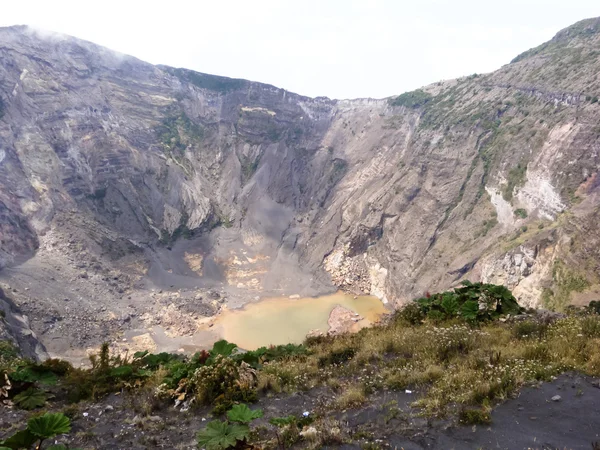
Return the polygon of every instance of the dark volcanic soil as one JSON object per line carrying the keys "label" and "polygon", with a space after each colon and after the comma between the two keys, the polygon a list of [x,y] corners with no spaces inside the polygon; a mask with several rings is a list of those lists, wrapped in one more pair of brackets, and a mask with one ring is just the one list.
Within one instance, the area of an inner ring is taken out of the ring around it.
{"label": "dark volcanic soil", "polygon": [[[337,448],[350,449],[362,449],[369,442],[383,448],[412,450],[433,449],[505,449],[509,450],[532,449],[594,449],[593,444],[600,441],[600,416],[597,409],[600,404],[600,385],[598,380],[576,374],[563,374],[553,382],[524,388],[518,397],[499,405],[492,413],[493,423],[489,426],[458,426],[452,420],[432,421],[418,416],[409,406],[419,393],[389,392],[374,394],[363,408],[333,413],[328,406],[335,398],[335,394],[327,388],[320,388],[301,393],[261,398],[256,407],[264,409],[265,417],[253,422],[253,427],[263,426],[269,428],[268,419],[292,414],[301,415],[305,410],[316,416],[326,416],[337,420],[348,443]],[[194,435],[211,418],[207,409],[183,412],[167,407],[144,416],[141,409],[148,404],[145,396],[124,394],[111,396],[96,404],[82,403],[71,408],[73,428],[69,435],[60,437],[58,441],[86,449],[191,449],[196,448]],[[16,423],[25,423],[27,412],[5,408],[0,411],[0,435],[7,435],[6,430]],[[301,441],[294,448],[300,449],[306,447]],[[551,400],[556,394],[562,398],[557,401]]]}
{"label": "dark volcanic soil", "polygon": [[[470,448],[505,449],[592,449],[592,443],[600,443],[600,415],[598,411],[600,404],[600,384],[578,375],[568,374],[560,376],[555,382],[542,384],[537,388],[528,388],[523,390],[519,398],[507,402],[496,408],[492,415],[493,425],[489,427],[478,427],[475,431],[462,427],[450,430],[439,438],[437,443],[442,448]],[[558,401],[551,400],[557,395],[562,398]]]}

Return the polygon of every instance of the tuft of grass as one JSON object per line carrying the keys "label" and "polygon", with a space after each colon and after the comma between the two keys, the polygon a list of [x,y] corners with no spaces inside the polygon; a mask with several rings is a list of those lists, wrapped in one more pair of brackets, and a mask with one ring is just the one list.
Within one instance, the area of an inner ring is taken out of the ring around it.
{"label": "tuft of grass", "polygon": [[581,319],[581,325],[582,333],[585,337],[592,338],[600,338],[600,316],[594,315],[593,316],[585,317]]}
{"label": "tuft of grass", "polygon": [[356,349],[348,347],[339,350],[335,350],[330,353],[326,356],[321,357],[318,362],[319,367],[324,367],[328,365],[338,365],[348,361],[352,359],[356,353]]}
{"label": "tuft of grass", "polygon": [[257,390],[262,393],[271,392],[279,393],[283,391],[278,377],[272,374],[262,371],[258,373],[258,377]]}
{"label": "tuft of grass", "polygon": [[466,408],[460,410],[459,415],[459,423],[467,425],[486,425],[491,423],[491,416],[489,412],[481,409]]}
{"label": "tuft of grass", "polygon": [[518,339],[533,338],[537,338],[539,339],[543,337],[548,327],[547,325],[531,320],[524,321],[518,322],[512,327],[513,336]]}
{"label": "tuft of grass", "polygon": [[443,377],[444,371],[442,367],[438,365],[431,365],[422,370],[416,369],[410,366],[402,370],[387,370],[384,374],[385,380],[384,382],[387,387],[393,390],[403,390],[407,388],[427,386]]}
{"label": "tuft of grass", "polygon": [[360,406],[365,403],[367,399],[364,390],[361,386],[350,386],[337,398],[335,402],[335,406],[339,409],[345,410],[346,409]]}

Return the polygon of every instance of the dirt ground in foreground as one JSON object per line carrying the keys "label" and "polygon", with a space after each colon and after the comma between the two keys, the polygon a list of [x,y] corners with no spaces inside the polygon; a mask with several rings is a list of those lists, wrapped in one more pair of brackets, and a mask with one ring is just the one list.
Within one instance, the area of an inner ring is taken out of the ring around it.
{"label": "dirt ground in foreground", "polygon": [[[269,418],[303,414],[305,410],[316,417],[325,417],[336,421],[348,443],[334,448],[346,449],[383,448],[411,450],[434,449],[505,449],[509,450],[532,449],[592,449],[593,443],[600,443],[600,394],[599,381],[577,374],[570,373],[559,376],[555,381],[525,388],[515,397],[496,407],[492,413],[492,424],[484,426],[459,426],[450,418],[446,420],[431,420],[421,417],[409,406],[419,395],[419,391],[413,393],[385,391],[374,394],[362,408],[343,411],[332,410],[330,406],[337,396],[329,388],[318,388],[305,392],[264,396],[252,408],[263,408],[264,417],[253,422],[252,427],[275,428],[268,423]],[[168,405],[146,416],[141,412],[146,400],[140,396],[124,393],[110,396],[97,403],[81,403],[71,407],[73,427],[69,435],[61,436],[56,440],[78,448],[115,450],[170,449],[196,449],[195,434],[211,419],[208,408],[182,412]],[[0,412],[0,434],[3,438],[15,424],[25,424],[28,413],[4,407]],[[292,448],[306,448],[306,444],[301,441]]]}

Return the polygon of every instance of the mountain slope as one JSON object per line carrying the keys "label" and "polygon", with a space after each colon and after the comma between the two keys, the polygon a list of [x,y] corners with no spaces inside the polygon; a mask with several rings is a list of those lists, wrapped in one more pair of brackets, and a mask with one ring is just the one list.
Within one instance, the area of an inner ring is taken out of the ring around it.
{"label": "mountain slope", "polygon": [[272,86],[149,64],[77,39],[58,35],[41,37],[25,27],[0,29],[0,150],[0,264],[0,281],[17,289],[15,297],[52,353],[81,349],[133,327],[160,324],[175,335],[196,331],[198,317],[214,314],[221,306],[217,296],[233,307],[259,296],[321,294],[339,287],[350,291],[370,293],[396,305],[424,292],[444,289],[465,277],[509,285],[524,304],[562,307],[569,302],[595,299],[600,247],[598,196],[598,149],[600,142],[599,19],[588,19],[560,32],[553,40],[523,54],[496,72],[437,83],[393,99],[342,101],[303,97]]}

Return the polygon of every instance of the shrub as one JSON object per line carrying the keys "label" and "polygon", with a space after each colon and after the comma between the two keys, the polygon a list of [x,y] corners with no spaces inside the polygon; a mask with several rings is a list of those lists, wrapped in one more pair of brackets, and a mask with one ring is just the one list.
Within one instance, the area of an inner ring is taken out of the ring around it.
{"label": "shrub", "polygon": [[47,395],[42,391],[35,388],[31,387],[17,395],[13,398],[13,402],[19,407],[24,409],[29,410],[44,406],[47,399]]}
{"label": "shrub", "polygon": [[328,365],[338,365],[346,362],[350,360],[355,356],[356,350],[349,347],[338,350],[333,351],[327,355],[320,357],[318,362],[318,366],[322,368]]}
{"label": "shrub", "polygon": [[536,360],[542,363],[547,363],[551,359],[549,349],[547,345],[542,343],[538,343],[526,347],[523,353],[524,358],[527,360]]}
{"label": "shrub", "polygon": [[491,423],[491,417],[490,413],[484,410],[478,409],[469,408],[465,408],[460,410],[459,415],[459,423],[467,425],[478,425],[476,424],[486,425]]}
{"label": "shrub", "polygon": [[223,412],[231,406],[234,402],[239,401],[251,402],[256,400],[256,390],[257,380],[256,371],[244,362],[238,363],[232,359],[218,354],[212,364],[201,367],[196,370],[189,382],[182,385],[186,392],[191,392],[200,403],[207,404],[214,404],[216,413]]}
{"label": "shrub", "polygon": [[277,440],[283,448],[290,448],[300,440],[300,430],[304,424],[307,424],[311,422],[302,423],[303,419],[299,419],[295,416],[291,415],[286,417],[278,417],[270,419],[269,423],[281,429],[277,433]]}
{"label": "shrub", "polygon": [[16,347],[8,340],[2,340],[0,343],[0,372],[11,368],[20,361],[19,354]]}
{"label": "shrub", "polygon": [[197,437],[198,446],[207,450],[219,450],[233,448],[237,446],[238,442],[243,442],[249,437],[249,429],[246,425],[234,424],[230,424],[224,421],[210,421],[204,429],[198,432]]}
{"label": "shrub", "polygon": [[207,363],[210,364],[214,362],[218,356],[227,357],[233,354],[233,352],[237,349],[237,345],[229,342],[225,340],[219,340],[213,344],[213,347],[207,360]]}
{"label": "shrub", "polygon": [[196,144],[204,138],[204,129],[199,125],[191,121],[185,113],[181,112],[178,116],[165,117],[162,121],[160,125],[156,130],[158,137],[165,151],[183,153],[189,145]]}
{"label": "shrub", "polygon": [[304,342],[304,346],[308,347],[308,348],[320,345],[329,344],[335,340],[335,336],[330,334],[317,334],[315,335],[307,336]]}
{"label": "shrub", "polygon": [[309,352],[305,345],[287,344],[285,345],[281,345],[259,348],[253,351],[249,351],[235,355],[234,356],[234,360],[243,361],[251,365],[252,367],[257,368],[266,362],[273,361],[289,357],[294,357],[307,355]]}
{"label": "shrub", "polygon": [[9,376],[12,381],[26,384],[38,383],[48,385],[54,385],[57,381],[57,376],[52,372],[37,364],[26,362],[26,363],[17,367],[14,371],[9,374]]}
{"label": "shrub", "polygon": [[522,310],[511,292],[504,286],[490,284],[474,283],[464,280],[463,287],[421,298],[416,300],[422,311],[427,317],[435,321],[447,320],[458,317],[470,322],[478,322],[496,319],[505,314],[519,314]]}
{"label": "shrub", "polygon": [[54,362],[49,366],[65,373],[64,383],[67,388],[68,397],[71,402],[77,402],[84,399],[97,399],[111,392],[115,392],[127,387],[143,385],[143,380],[150,376],[151,372],[146,367],[145,356],[151,356],[144,352],[135,354],[132,360],[118,356],[114,356],[110,354],[108,343],[103,343],[99,353],[90,356],[91,369],[67,368]]}
{"label": "shrub", "polygon": [[49,371],[59,376],[63,376],[73,369],[72,365],[66,361],[53,358],[50,358],[41,363],[40,367]]}
{"label": "shrub", "polygon": [[[0,443],[0,446],[11,449],[31,448],[35,444],[35,449],[41,449],[44,440],[53,438],[57,435],[67,433],[71,430],[71,426],[69,418],[60,413],[47,413],[43,415],[31,418],[28,422],[27,428],[14,434]],[[64,446],[52,446],[48,448],[56,448],[67,449]]]}
{"label": "shrub", "polygon": [[528,320],[518,322],[513,326],[512,331],[513,336],[518,339],[531,338],[536,338],[540,339],[544,336],[549,326],[536,321]]}
{"label": "shrub", "polygon": [[5,103],[2,97],[0,97],[0,119],[2,119],[4,117],[6,109]]}
{"label": "shrub", "polygon": [[412,325],[421,324],[425,317],[425,315],[422,309],[418,304],[413,302],[414,303],[409,303],[404,306],[394,314],[394,320],[396,321],[400,320]]}
{"label": "shrub", "polygon": [[432,348],[434,354],[439,362],[446,362],[459,355],[465,355],[469,353],[471,349],[475,347],[476,341],[480,334],[477,330],[473,330],[465,326],[458,326],[454,326],[437,328],[433,328],[431,335],[432,339],[429,344]]}
{"label": "shrub", "polygon": [[509,202],[512,200],[515,187],[519,186],[523,183],[527,169],[527,164],[519,162],[516,167],[510,169],[507,175],[507,185],[503,188],[502,193],[504,199]]}
{"label": "shrub", "polygon": [[591,338],[595,338],[600,337],[600,317],[596,316],[590,316],[582,319],[581,324],[582,334],[586,337]]}
{"label": "shrub", "polygon": [[207,450],[219,450],[237,447],[244,444],[250,434],[250,430],[248,424],[254,419],[262,417],[264,411],[260,410],[250,410],[246,404],[235,405],[227,414],[228,421],[210,421],[205,428],[197,433],[197,438],[198,446]]}
{"label": "shrub", "polygon": [[514,211],[514,212],[516,216],[524,219],[528,217],[527,211],[526,210],[522,208],[519,208]]}
{"label": "shrub", "polygon": [[269,419],[269,423],[278,427],[283,427],[293,425],[299,428],[306,426],[311,424],[314,420],[311,416],[303,417],[298,417],[294,415],[290,415],[283,417],[277,417]]}
{"label": "shrub", "polygon": [[595,314],[600,314],[600,301],[596,300],[592,301],[591,300],[587,307],[587,309],[590,313]]}
{"label": "shrub", "polygon": [[282,392],[282,388],[279,379],[276,375],[269,373],[265,373],[264,371],[260,371],[257,375],[258,376],[257,389],[259,392],[264,393],[271,391],[278,393]]}
{"label": "shrub", "polygon": [[259,409],[255,410],[251,410],[247,405],[243,404],[239,404],[233,406],[229,412],[228,410],[227,416],[228,420],[232,422],[238,422],[244,424],[250,423],[254,419],[261,418],[263,415],[263,411]]}

